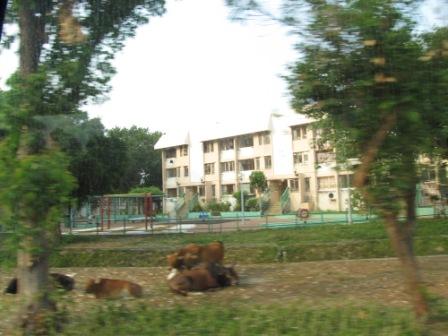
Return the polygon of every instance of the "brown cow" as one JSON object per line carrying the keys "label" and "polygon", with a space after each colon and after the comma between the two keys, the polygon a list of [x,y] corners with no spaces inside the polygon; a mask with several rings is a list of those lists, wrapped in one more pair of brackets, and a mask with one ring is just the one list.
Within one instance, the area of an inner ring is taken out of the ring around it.
{"label": "brown cow", "polygon": [[110,279],[101,278],[98,283],[93,279],[89,279],[86,286],[85,292],[88,293],[94,294],[97,299],[106,298],[116,298],[125,296],[129,295],[135,297],[141,297],[143,293],[142,287],[135,283],[126,280]]}
{"label": "brown cow", "polygon": [[238,275],[233,267],[225,267],[216,263],[205,262],[197,265],[191,269],[185,269],[181,271],[175,270],[175,274],[168,278],[168,285],[172,291],[179,294],[186,295],[191,291],[204,291],[209,289],[230,286],[233,284],[237,284],[239,279]]}
{"label": "brown cow", "polygon": [[199,264],[203,262],[206,262],[222,264],[224,256],[224,246],[222,242],[216,241],[217,242],[212,242],[207,245],[203,246],[198,245],[193,243],[187,245],[183,248],[178,251],[167,256],[167,258],[170,269],[175,269],[179,270],[190,269]]}

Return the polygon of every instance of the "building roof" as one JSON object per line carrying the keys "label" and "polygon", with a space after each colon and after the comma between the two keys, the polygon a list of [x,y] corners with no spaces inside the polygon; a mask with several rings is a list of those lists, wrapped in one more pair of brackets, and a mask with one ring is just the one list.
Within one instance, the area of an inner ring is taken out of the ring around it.
{"label": "building roof", "polygon": [[163,149],[176,146],[185,145],[189,143],[189,135],[188,131],[184,131],[186,132],[174,132],[168,133],[170,134],[165,133],[161,136],[157,142],[154,147],[156,149]]}
{"label": "building roof", "polygon": [[232,137],[240,135],[256,133],[266,131],[270,131],[272,128],[272,118],[280,118],[288,126],[303,125],[315,121],[303,115],[294,113],[285,115],[277,114],[271,114],[268,118],[262,117],[255,119],[250,123],[239,123],[235,120],[228,121],[205,125],[201,123],[200,128],[183,132],[174,132],[167,134],[163,134],[155,146],[155,149],[161,149],[189,144],[191,136],[202,142],[207,141]]}

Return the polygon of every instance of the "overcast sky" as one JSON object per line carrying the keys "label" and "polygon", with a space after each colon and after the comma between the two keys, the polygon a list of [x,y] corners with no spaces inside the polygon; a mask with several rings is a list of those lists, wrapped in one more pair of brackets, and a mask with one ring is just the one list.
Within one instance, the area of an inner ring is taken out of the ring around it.
{"label": "overcast sky", "polygon": [[[167,0],[167,13],[159,18],[151,18],[148,24],[139,28],[136,37],[127,41],[126,46],[116,57],[114,64],[118,71],[111,83],[113,88],[109,95],[110,99],[103,104],[86,107],[90,117],[99,117],[107,128],[136,126],[163,131],[173,131],[206,126],[220,120],[234,120],[239,123],[248,123],[255,118],[265,118],[271,113],[291,113],[285,81],[279,76],[286,73],[285,66],[296,59],[297,55],[292,46],[294,39],[286,34],[286,29],[269,21],[238,23],[229,20],[229,11],[222,0]],[[0,58],[0,82],[18,65],[12,53],[1,53]],[[428,26],[436,6],[446,4],[446,0],[428,0],[435,5],[425,8]]]}
{"label": "overcast sky", "polygon": [[249,122],[253,118],[262,118],[273,112],[285,112],[289,111],[285,82],[278,76],[284,72],[285,65],[295,59],[295,53],[292,49],[292,38],[287,36],[285,29],[271,23],[237,23],[229,21],[227,8],[221,0],[185,0],[167,2],[167,12],[163,17],[150,19],[149,23],[139,29],[135,38],[128,41],[126,48],[116,57],[115,63],[118,73],[112,81],[113,89],[110,94],[111,99],[102,105],[88,107],[90,116],[99,116],[107,128],[116,126],[127,127],[135,125],[161,131],[182,129],[209,124],[222,119],[233,119],[237,122]]}

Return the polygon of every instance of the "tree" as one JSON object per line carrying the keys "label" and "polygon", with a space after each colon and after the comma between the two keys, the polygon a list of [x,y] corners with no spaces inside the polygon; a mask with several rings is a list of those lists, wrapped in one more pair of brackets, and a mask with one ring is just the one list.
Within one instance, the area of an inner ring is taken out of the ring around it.
{"label": "tree", "polygon": [[99,119],[88,119],[86,113],[81,113],[69,118],[63,127],[57,129],[53,135],[59,144],[62,151],[68,156],[70,161],[68,169],[72,175],[76,178],[77,184],[76,188],[73,190],[72,195],[80,204],[89,196],[94,195],[98,195],[120,191],[120,180],[126,171],[128,159],[128,149],[123,140],[115,136],[109,136],[105,134],[106,130]]}
{"label": "tree", "polygon": [[161,136],[161,132],[150,132],[145,128],[139,128],[134,126],[129,129],[123,128],[116,128],[109,130],[107,135],[117,137],[126,144],[128,152],[127,167],[125,173],[120,176],[119,183],[119,189],[123,192],[127,192],[130,188],[138,186],[148,186],[152,185],[162,187],[161,162],[160,154],[154,150],[154,145]]}
{"label": "tree", "polygon": [[[415,193],[418,176],[417,160],[421,154],[428,154],[436,143],[433,129],[436,124],[446,127],[446,108],[440,104],[447,89],[446,65],[429,70],[425,56],[429,49],[415,33],[410,13],[416,1],[370,0],[340,1],[323,1],[306,1],[309,17],[307,26],[303,33],[306,41],[296,46],[303,54],[303,58],[290,67],[290,74],[287,78],[293,98],[292,103],[295,110],[319,120],[324,139],[332,141],[337,151],[338,161],[343,162],[349,157],[359,157],[360,164],[355,173],[354,183],[369,204],[375,207],[384,220],[393,248],[401,263],[417,316],[426,316],[428,309],[423,286],[413,251],[412,237],[415,226]],[[435,89],[430,93],[423,84],[429,73],[435,76]],[[406,219],[403,223],[397,219],[401,213],[406,213]],[[430,111],[435,108],[441,112],[431,115]]]}
{"label": "tree", "polygon": [[60,116],[79,112],[79,107],[92,100],[101,100],[109,89],[108,82],[114,72],[110,62],[116,52],[121,49],[126,38],[133,35],[137,26],[145,22],[150,15],[161,15],[164,11],[164,0],[124,0],[118,5],[115,1],[67,0],[57,2],[48,0],[22,1],[11,1],[8,10],[8,21],[18,23],[20,40],[19,51],[19,71],[8,81],[11,88],[5,95],[2,112],[6,135],[2,141],[0,151],[0,196],[2,200],[2,214],[6,214],[6,221],[17,228],[15,232],[18,243],[18,267],[19,293],[23,296],[24,308],[21,321],[26,334],[48,334],[47,313],[56,309],[56,304],[49,299],[48,276],[48,258],[55,241],[55,233],[60,219],[60,210],[73,186],[73,180],[67,172],[67,161],[61,153],[53,136],[53,131],[47,122]]}
{"label": "tree", "polygon": [[267,182],[266,177],[264,173],[260,171],[253,171],[249,177],[250,181],[250,186],[256,189],[259,199],[259,206],[260,212],[262,209],[262,201],[261,194],[265,189],[267,186]]}

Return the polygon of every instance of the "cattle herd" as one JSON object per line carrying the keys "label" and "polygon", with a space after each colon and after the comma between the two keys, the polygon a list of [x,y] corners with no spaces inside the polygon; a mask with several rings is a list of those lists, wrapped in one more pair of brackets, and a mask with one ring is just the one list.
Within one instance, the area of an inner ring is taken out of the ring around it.
{"label": "cattle herd", "polygon": [[[167,283],[170,290],[177,294],[186,295],[192,291],[203,291],[238,284],[239,278],[237,273],[233,267],[228,267],[223,265],[224,255],[224,246],[222,242],[216,241],[205,245],[189,244],[177,251],[167,256],[167,259],[170,272],[167,277]],[[97,298],[115,298],[124,296],[141,297],[143,293],[143,289],[140,285],[130,281],[117,279],[108,279],[102,278],[97,282],[93,279],[89,280],[85,288],[85,292],[93,295]],[[72,291],[75,285],[74,274],[70,274],[51,273],[52,284],[57,287],[67,291]],[[13,278],[9,283],[4,293],[9,294],[16,294],[19,289],[19,284],[17,278]]]}

